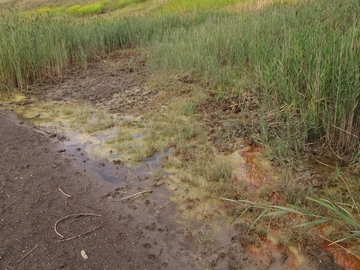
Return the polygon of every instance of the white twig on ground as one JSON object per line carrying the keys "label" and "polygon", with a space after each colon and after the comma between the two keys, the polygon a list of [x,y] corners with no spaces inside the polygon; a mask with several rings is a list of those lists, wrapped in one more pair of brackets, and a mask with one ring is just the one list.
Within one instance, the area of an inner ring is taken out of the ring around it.
{"label": "white twig on ground", "polygon": [[68,238],[59,240],[58,242],[63,242],[72,240],[80,237],[95,231],[103,227],[101,226],[97,226],[99,227],[89,229],[87,232],[81,234]]}
{"label": "white twig on ground", "polygon": [[40,134],[44,136],[50,137],[50,136],[54,135],[54,134],[45,130],[37,128],[34,128],[34,130],[35,132]]}
{"label": "white twig on ground", "polygon": [[134,198],[134,197],[136,198],[140,195],[146,193],[151,193],[154,191],[150,190],[146,190],[144,191],[143,191],[136,193],[132,195],[127,196],[119,200],[112,200],[112,202],[120,202],[124,201],[128,199]]}
{"label": "white twig on ground", "polygon": [[57,230],[57,224],[61,221],[66,219],[70,217],[74,217],[87,216],[96,216],[100,217],[101,215],[90,213],[81,213],[77,214],[74,214],[68,215],[56,221],[54,225],[54,230],[57,235],[63,239],[65,238],[64,236],[60,234]]}
{"label": "white twig on ground", "polygon": [[60,186],[59,188],[58,188],[61,193],[65,196],[69,198],[73,197],[72,196],[68,194],[65,193],[61,188]]}
{"label": "white twig on ground", "polygon": [[26,254],[17,262],[18,264],[22,261],[35,250],[38,246],[38,243],[31,251]]}

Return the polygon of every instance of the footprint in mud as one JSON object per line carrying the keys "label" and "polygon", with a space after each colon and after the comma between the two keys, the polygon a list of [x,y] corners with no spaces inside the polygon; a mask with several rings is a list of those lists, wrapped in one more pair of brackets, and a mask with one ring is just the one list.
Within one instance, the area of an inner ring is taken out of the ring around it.
{"label": "footprint in mud", "polygon": [[154,222],[149,225],[146,225],[145,228],[146,229],[150,231],[155,231],[156,229],[156,223]]}

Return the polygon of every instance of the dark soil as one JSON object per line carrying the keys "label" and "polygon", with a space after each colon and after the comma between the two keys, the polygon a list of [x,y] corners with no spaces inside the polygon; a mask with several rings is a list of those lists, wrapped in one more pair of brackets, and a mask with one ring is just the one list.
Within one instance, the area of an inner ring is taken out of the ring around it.
{"label": "dark soil", "polygon": [[[151,196],[146,201],[145,196],[129,202],[112,202],[102,195],[116,190],[115,186],[105,185],[99,176],[88,173],[82,168],[75,165],[73,159],[57,150],[57,146],[45,136],[37,133],[31,128],[18,122],[15,116],[9,113],[0,112],[0,212],[1,216],[0,235],[0,269],[198,269],[203,269],[200,261],[188,253],[182,230],[171,217],[165,223],[160,221],[162,214],[158,213],[157,208],[161,207],[164,213],[173,207],[169,201],[160,206],[153,205]],[[101,228],[75,239],[59,243],[60,237],[55,233],[54,223],[61,218],[78,213],[94,213],[102,216],[67,218],[57,225],[58,232],[68,238],[84,233],[93,228]],[[89,256],[85,261],[81,254],[82,249]],[[72,197],[69,198],[62,194],[59,188]],[[32,252],[24,258],[31,250]]]}
{"label": "dark soil", "polygon": [[85,68],[74,68],[59,78],[49,80],[33,89],[31,95],[36,97],[38,101],[72,101],[83,100],[91,102],[95,106],[100,106],[106,108],[112,113],[123,113],[137,115],[145,112],[152,107],[151,105],[158,102],[159,91],[152,89],[150,90],[144,85],[149,76],[145,66],[145,60],[138,52],[131,50],[113,52],[111,55],[101,60],[93,62],[89,62]]}

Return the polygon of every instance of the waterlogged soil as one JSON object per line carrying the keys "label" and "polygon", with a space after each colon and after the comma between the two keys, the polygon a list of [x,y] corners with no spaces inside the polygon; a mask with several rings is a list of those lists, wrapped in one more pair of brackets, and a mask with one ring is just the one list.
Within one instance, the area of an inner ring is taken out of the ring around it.
{"label": "waterlogged soil", "polygon": [[[183,269],[187,267],[194,269],[203,269],[202,262],[187,252],[194,243],[187,240],[181,227],[177,225],[172,204],[164,191],[165,187],[154,188],[149,185],[153,193],[141,195],[137,200],[118,202],[120,198],[145,190],[141,185],[132,188],[123,183],[112,184],[104,182],[99,175],[94,174],[81,167],[57,145],[56,141],[36,132],[33,128],[20,123],[13,114],[1,112],[0,117],[0,134],[1,138],[0,151],[0,183],[1,217],[0,233],[1,237],[0,252],[0,269],[166,269]],[[98,216],[71,216],[58,222],[55,232],[54,224],[62,218],[80,213],[94,214]],[[88,256],[86,260],[81,254],[82,250]],[[132,175],[134,179],[144,176]],[[89,231],[88,234],[71,239]],[[56,231],[65,237],[59,237]]]}
{"label": "waterlogged soil", "polygon": [[139,115],[154,107],[153,104],[158,101],[161,92],[155,89],[148,90],[144,83],[150,78],[145,67],[145,59],[138,52],[129,50],[114,53],[107,58],[97,61],[88,63],[85,68],[74,68],[59,78],[55,78],[35,87],[31,93],[38,101],[63,101],[68,102],[81,100],[90,102],[97,107],[103,107],[107,109],[112,113]]}
{"label": "waterlogged soil", "polygon": [[[272,238],[264,239],[263,247],[249,245],[247,228],[236,230],[223,224],[206,224],[196,221],[184,221],[177,213],[177,205],[171,201],[172,192],[176,192],[176,185],[165,172],[159,176],[154,176],[155,168],[161,169],[161,156],[156,155],[135,166],[128,166],[119,159],[106,159],[96,160],[85,152],[86,145],[72,142],[70,134],[62,134],[54,129],[50,132],[28,125],[24,119],[18,119],[12,112],[4,111],[0,113],[0,269],[258,269],[326,269],[331,270],[344,269],[334,263],[331,254],[318,247],[305,249],[282,247]],[[145,69],[146,61],[136,51],[125,51],[115,53],[105,59],[90,63],[86,68],[74,68],[60,78],[54,78],[25,92],[26,98],[15,106],[33,106],[36,102],[49,101],[65,102],[87,101],[96,106],[105,108],[111,113],[122,115],[140,115],[155,109],[166,102],[163,91],[146,88],[146,83],[150,76]],[[236,113],[239,108],[235,99],[229,99],[225,110],[230,109],[230,113]],[[211,106],[214,112],[224,112],[223,103]],[[222,144],[215,144],[218,149],[232,151],[236,145],[224,149]],[[10,111],[15,104],[7,105],[3,107]],[[243,126],[239,125],[240,136],[247,136],[240,130]],[[218,139],[214,134],[214,142]]]}

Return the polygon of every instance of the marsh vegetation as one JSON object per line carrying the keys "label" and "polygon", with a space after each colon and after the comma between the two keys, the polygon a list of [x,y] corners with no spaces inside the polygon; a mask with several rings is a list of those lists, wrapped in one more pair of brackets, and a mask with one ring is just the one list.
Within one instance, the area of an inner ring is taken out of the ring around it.
{"label": "marsh vegetation", "polygon": [[[313,243],[316,236],[300,226],[295,232],[292,228],[305,223],[312,225],[331,222],[333,227],[322,231],[329,239],[358,241],[360,233],[358,220],[360,157],[360,5],[358,0],[279,1],[199,1],[201,2],[173,0],[161,4],[156,1],[114,1],[79,4],[75,6],[44,7],[16,12],[8,12],[0,17],[0,80],[1,96],[11,95],[16,89],[25,92],[50,78],[60,78],[72,67],[86,68],[89,62],[96,61],[117,50],[135,49],[143,55],[146,71],[152,75],[147,84],[148,89],[160,88],[164,91],[162,106],[144,115],[141,123],[118,121],[98,111],[95,126],[88,125],[87,132],[118,125],[123,127],[114,141],[119,151],[127,150],[135,161],[172,146],[175,150],[164,157],[164,168],[177,170],[181,185],[176,200],[181,202],[180,211],[194,210],[194,218],[206,220],[214,218],[214,211],[208,204],[222,205],[223,213],[235,227],[246,226],[260,236],[275,228],[283,230],[282,240],[286,243],[303,242]],[[248,145],[260,147],[271,162],[275,180],[258,189],[251,189],[243,181],[234,181],[233,166],[222,157]],[[312,159],[332,172],[317,180],[309,171]],[[137,7],[138,16],[120,16],[116,11],[130,6]],[[79,16],[108,13],[115,16]],[[142,133],[142,140],[134,140],[134,134]],[[289,221],[289,217],[295,214],[299,217]],[[82,116],[86,123],[90,114]],[[330,162],[321,160],[325,156]]]}

